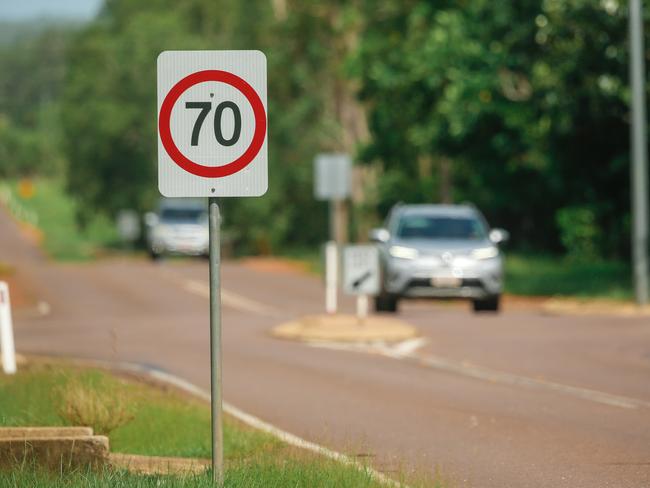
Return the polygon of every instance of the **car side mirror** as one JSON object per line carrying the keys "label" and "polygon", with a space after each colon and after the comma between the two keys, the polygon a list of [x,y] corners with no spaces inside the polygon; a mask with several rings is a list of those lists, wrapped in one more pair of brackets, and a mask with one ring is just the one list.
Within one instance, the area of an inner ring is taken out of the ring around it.
{"label": "car side mirror", "polygon": [[369,239],[371,242],[382,243],[387,242],[390,238],[390,234],[388,230],[384,228],[375,228],[370,231],[369,235]]}
{"label": "car side mirror", "polygon": [[144,214],[144,219],[146,226],[151,227],[153,227],[157,225],[159,221],[159,218],[157,214],[153,212],[148,212]]}
{"label": "car side mirror", "polygon": [[495,228],[490,231],[489,236],[490,241],[495,244],[499,244],[507,242],[509,240],[510,236],[509,232],[503,229]]}

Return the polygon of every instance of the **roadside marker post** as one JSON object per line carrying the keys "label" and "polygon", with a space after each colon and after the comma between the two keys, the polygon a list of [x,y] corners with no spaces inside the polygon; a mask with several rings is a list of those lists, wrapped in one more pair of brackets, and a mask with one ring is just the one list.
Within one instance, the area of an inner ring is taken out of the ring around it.
{"label": "roadside marker post", "polygon": [[348,294],[357,296],[356,312],[359,323],[363,324],[368,314],[368,298],[378,294],[380,290],[380,274],[379,251],[377,247],[373,245],[349,245],[344,248],[343,253],[343,283],[344,291]]}
{"label": "roadside marker post", "polygon": [[351,195],[352,163],[350,158],[347,154],[339,153],[322,153],[317,155],[314,161],[314,199],[329,202],[329,217],[330,239],[325,246],[325,264],[326,276],[325,280],[326,310],[327,314],[335,314],[338,310],[337,300],[339,268],[339,247],[347,241],[347,209],[345,200]]}
{"label": "roadside marker post", "polygon": [[4,373],[10,375],[15,374],[17,370],[16,364],[15,349],[13,333],[13,327],[8,283],[0,280],[0,351],[2,355],[2,365]]}
{"label": "roadside marker post", "polygon": [[208,199],[209,220],[210,322],[212,448],[213,482],[223,484],[222,357],[220,214],[217,197],[261,197],[268,188],[267,125],[267,79],[266,58],[261,51],[165,51],[160,54],[157,61],[158,123],[158,188],[164,197],[204,197]]}
{"label": "roadside marker post", "polygon": [[327,314],[336,314],[338,310],[338,270],[339,266],[338,253],[338,247],[336,241],[328,241],[325,246],[325,275],[326,293],[325,306]]}

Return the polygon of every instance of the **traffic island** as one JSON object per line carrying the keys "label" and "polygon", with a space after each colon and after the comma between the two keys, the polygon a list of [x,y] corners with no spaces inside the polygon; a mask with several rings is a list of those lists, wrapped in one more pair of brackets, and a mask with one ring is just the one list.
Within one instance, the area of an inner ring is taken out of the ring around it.
{"label": "traffic island", "polygon": [[417,337],[419,334],[416,328],[398,319],[385,317],[371,316],[361,319],[354,315],[344,314],[336,314],[334,315],[313,315],[303,317],[291,322],[282,324],[273,328],[271,334],[275,337],[283,339],[305,342],[370,343],[385,342],[389,343],[398,342]]}

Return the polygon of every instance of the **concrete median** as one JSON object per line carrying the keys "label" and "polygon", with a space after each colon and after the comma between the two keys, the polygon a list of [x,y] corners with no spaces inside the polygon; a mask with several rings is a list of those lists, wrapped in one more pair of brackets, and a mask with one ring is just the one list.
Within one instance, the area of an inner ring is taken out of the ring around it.
{"label": "concrete median", "polygon": [[371,316],[361,319],[354,315],[338,314],[336,315],[318,315],[306,316],[287,323],[282,324],[273,328],[271,334],[278,338],[306,342],[338,342],[347,343],[398,342],[419,336],[416,328],[398,319],[375,316]]}

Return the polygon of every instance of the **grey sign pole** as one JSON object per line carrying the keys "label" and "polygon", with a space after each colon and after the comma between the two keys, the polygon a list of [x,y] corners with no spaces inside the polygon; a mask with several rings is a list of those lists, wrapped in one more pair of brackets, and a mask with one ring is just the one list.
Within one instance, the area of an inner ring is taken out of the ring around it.
{"label": "grey sign pole", "polygon": [[220,248],[220,211],[215,197],[210,197],[208,201],[209,211],[209,252],[210,296],[210,350],[211,372],[211,403],[212,457],[213,479],[215,483],[219,484],[223,483],[223,434],[222,411],[222,370],[221,317],[221,286],[220,267],[221,263]]}
{"label": "grey sign pole", "polygon": [[631,174],[632,194],[633,233],[632,239],[634,276],[636,300],[639,305],[648,303],[648,182],[645,79],[643,20],[641,0],[630,0],[629,7],[630,59],[630,74],[632,89],[631,111],[632,119],[631,137],[632,151],[632,170]]}

